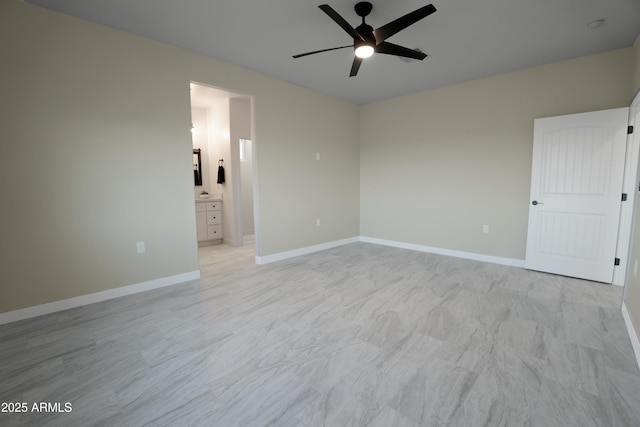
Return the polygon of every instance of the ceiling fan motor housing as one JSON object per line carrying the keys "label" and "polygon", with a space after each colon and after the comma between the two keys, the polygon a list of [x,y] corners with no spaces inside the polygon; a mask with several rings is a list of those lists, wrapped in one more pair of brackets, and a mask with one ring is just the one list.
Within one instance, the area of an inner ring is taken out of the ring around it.
{"label": "ceiling fan motor housing", "polygon": [[358,2],[354,7],[355,11],[357,15],[363,17],[363,18],[370,14],[372,10],[373,5],[369,2]]}
{"label": "ceiling fan motor housing", "polygon": [[[356,31],[361,35],[362,35],[366,42],[372,42],[375,46],[376,42],[375,36],[373,32],[373,28],[369,25],[365,24],[362,24],[357,27],[356,26]],[[357,39],[356,42],[358,41]]]}

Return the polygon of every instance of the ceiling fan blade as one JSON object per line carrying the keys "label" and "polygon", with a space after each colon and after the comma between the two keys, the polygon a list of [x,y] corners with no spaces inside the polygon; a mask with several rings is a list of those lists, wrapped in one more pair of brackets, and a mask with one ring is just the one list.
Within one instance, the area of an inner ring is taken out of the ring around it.
{"label": "ceiling fan blade", "polygon": [[355,56],[354,59],[351,70],[350,75],[350,77],[356,76],[363,60],[362,58]]}
{"label": "ceiling fan blade", "polygon": [[378,53],[393,55],[421,60],[425,59],[428,56],[422,52],[387,42],[382,42],[375,47],[375,52]]}
{"label": "ceiling fan blade", "polygon": [[353,45],[347,45],[345,46],[337,47],[319,50],[300,54],[294,55],[293,54],[293,58],[298,58],[310,55],[329,51],[341,49],[350,47],[353,48]]}
{"label": "ceiling fan blade", "polygon": [[379,44],[388,38],[418,21],[435,12],[436,8],[431,4],[429,4],[405,15],[375,30],[374,33],[377,43]]}
{"label": "ceiling fan blade", "polygon": [[362,35],[361,35],[343,18],[332,8],[327,4],[317,6],[322,10],[331,18],[342,28],[353,38],[359,40],[365,41]]}

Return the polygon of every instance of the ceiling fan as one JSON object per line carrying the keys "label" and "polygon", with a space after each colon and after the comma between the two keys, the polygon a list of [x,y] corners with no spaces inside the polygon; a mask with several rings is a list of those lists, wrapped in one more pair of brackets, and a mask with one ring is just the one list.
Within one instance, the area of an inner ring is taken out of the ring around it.
{"label": "ceiling fan", "polygon": [[293,59],[323,52],[352,47],[355,51],[355,57],[351,68],[350,77],[356,76],[363,59],[370,56],[375,52],[420,60],[424,59],[427,55],[418,50],[411,49],[385,41],[386,39],[422,19],[435,12],[436,8],[431,4],[420,8],[382,26],[375,30],[365,22],[365,17],[369,15],[373,7],[371,3],[364,1],[356,4],[354,8],[357,15],[362,17],[362,24],[354,28],[330,6],[326,4],[318,6],[323,11],[353,38],[353,44],[294,55]]}

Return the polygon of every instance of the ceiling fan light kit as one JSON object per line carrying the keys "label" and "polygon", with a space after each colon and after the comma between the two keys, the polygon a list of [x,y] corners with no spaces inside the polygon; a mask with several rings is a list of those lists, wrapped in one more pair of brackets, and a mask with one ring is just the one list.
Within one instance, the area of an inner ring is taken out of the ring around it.
{"label": "ceiling fan light kit", "polygon": [[298,58],[314,54],[351,47],[354,49],[355,55],[350,73],[350,77],[356,76],[363,59],[369,57],[375,53],[379,53],[397,56],[403,58],[422,60],[428,56],[422,52],[387,42],[386,39],[431,14],[437,10],[432,4],[422,7],[382,26],[375,30],[364,21],[374,6],[369,2],[358,2],[354,8],[356,14],[362,18],[362,24],[354,28],[330,6],[326,4],[318,6],[322,10],[353,38],[353,44],[349,45],[325,49],[294,55],[293,58]]}
{"label": "ceiling fan light kit", "polygon": [[373,55],[374,51],[374,47],[372,45],[363,43],[359,46],[355,48],[355,55],[359,57],[360,58],[367,58]]}

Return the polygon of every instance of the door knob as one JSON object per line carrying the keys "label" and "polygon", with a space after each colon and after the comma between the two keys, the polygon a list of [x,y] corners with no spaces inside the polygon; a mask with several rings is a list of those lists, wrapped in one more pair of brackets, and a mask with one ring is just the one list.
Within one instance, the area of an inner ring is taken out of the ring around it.
{"label": "door knob", "polygon": [[540,204],[544,204],[544,203],[539,202],[535,200],[532,202],[532,205],[536,206],[536,205]]}

